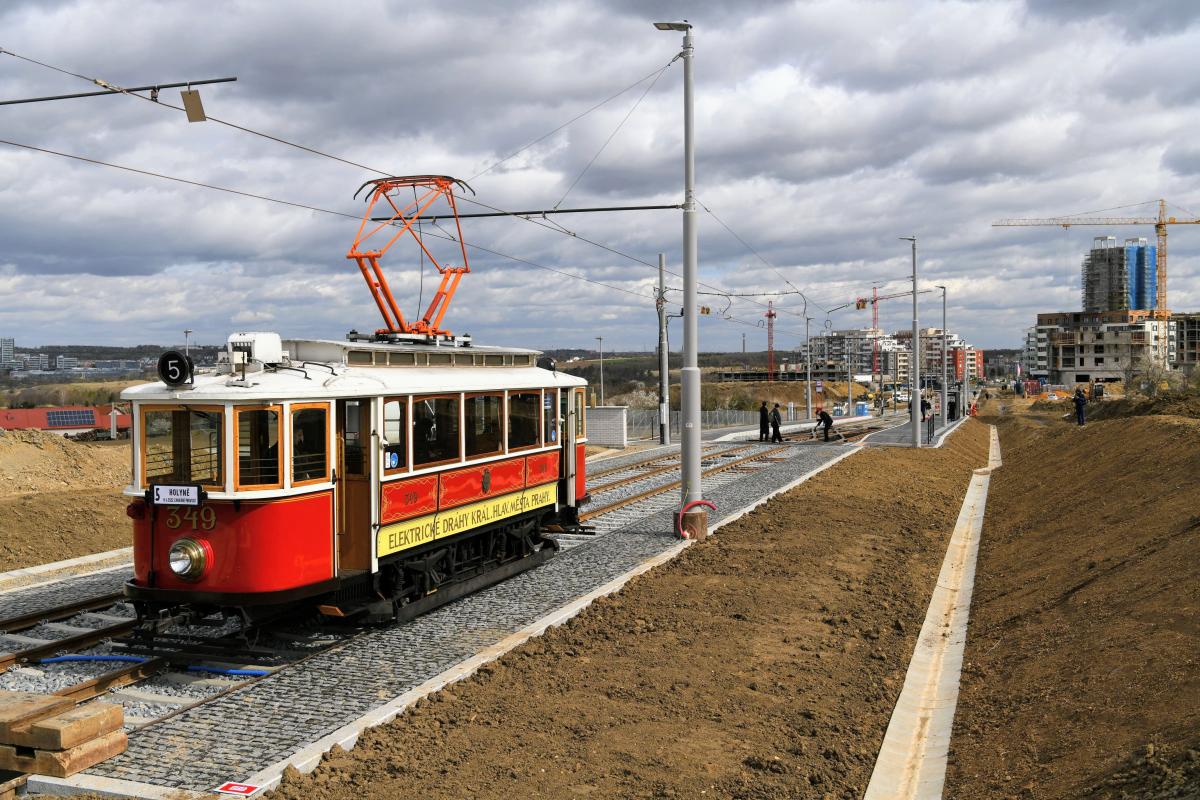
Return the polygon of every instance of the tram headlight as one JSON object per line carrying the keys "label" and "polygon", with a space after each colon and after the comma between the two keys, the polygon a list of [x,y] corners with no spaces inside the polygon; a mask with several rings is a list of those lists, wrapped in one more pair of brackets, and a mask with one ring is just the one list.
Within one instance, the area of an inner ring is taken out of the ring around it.
{"label": "tram headlight", "polygon": [[195,581],[202,577],[208,567],[208,549],[196,540],[185,538],[175,542],[168,551],[168,565],[173,574],[184,580]]}

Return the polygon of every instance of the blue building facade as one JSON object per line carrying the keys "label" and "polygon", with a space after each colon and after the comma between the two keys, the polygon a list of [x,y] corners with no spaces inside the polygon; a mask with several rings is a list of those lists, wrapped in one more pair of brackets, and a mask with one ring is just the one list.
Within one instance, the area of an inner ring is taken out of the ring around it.
{"label": "blue building facade", "polygon": [[1144,240],[1127,240],[1125,246],[1125,262],[1129,303],[1128,309],[1151,310],[1156,308],[1157,295],[1156,246],[1147,244]]}

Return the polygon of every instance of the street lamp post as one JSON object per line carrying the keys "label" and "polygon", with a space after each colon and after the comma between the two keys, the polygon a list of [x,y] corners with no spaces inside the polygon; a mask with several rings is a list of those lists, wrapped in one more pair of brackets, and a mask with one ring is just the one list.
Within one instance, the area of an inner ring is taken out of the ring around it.
{"label": "street lamp post", "polygon": [[946,310],[947,294],[947,287],[939,284],[936,288],[942,290],[942,377],[941,400],[941,409],[942,427],[946,426],[948,422],[948,343]]}
{"label": "street lamp post", "polygon": [[605,405],[604,370],[604,363],[603,340],[603,336],[595,337],[599,344],[600,387],[600,404],[601,406]]}
{"label": "street lamp post", "polygon": [[912,430],[912,446],[919,449],[921,441],[921,418],[920,409],[921,405],[920,374],[920,344],[918,310],[917,236],[899,237],[899,239],[911,242],[912,265],[913,301],[912,334],[912,348],[910,370],[910,423]]}
{"label": "street lamp post", "polygon": [[811,356],[811,346],[809,334],[809,325],[813,318],[805,316],[805,340],[806,386],[805,398],[806,402],[806,419],[810,420],[813,418],[812,407],[812,397]]}
{"label": "street lamp post", "polygon": [[696,215],[694,184],[694,147],[693,40],[691,24],[685,20],[680,22],[655,22],[655,29],[683,33],[681,57],[683,62],[684,84],[684,199],[682,212],[683,226],[684,358],[681,374],[681,505],[678,527],[693,539],[704,539],[707,534],[707,515],[702,505],[701,469],[700,374],[698,363],[698,328],[697,311],[698,271]]}

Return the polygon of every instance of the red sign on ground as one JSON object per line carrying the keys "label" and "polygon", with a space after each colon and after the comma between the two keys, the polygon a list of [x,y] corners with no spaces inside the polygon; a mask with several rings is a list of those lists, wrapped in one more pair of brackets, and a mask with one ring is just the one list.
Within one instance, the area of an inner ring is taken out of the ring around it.
{"label": "red sign on ground", "polygon": [[218,793],[243,797],[250,797],[260,790],[260,786],[231,782],[227,782],[213,790]]}

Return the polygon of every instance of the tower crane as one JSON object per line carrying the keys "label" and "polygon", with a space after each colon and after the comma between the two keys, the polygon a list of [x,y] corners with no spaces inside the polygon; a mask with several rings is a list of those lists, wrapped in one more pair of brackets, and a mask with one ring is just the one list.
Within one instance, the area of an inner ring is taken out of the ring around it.
{"label": "tower crane", "polygon": [[1156,306],[1153,317],[1160,319],[1168,318],[1167,300],[1167,226],[1178,224],[1200,224],[1200,218],[1179,218],[1167,215],[1167,202],[1161,198],[1157,202],[1158,212],[1157,217],[1112,217],[1092,216],[1088,213],[1048,218],[1002,219],[992,223],[992,227],[1017,226],[1059,226],[1065,229],[1078,225],[1106,226],[1127,225],[1153,225],[1157,235],[1156,265]]}
{"label": "tower crane", "polygon": [[[853,303],[856,309],[863,310],[870,304],[872,311],[872,329],[878,332],[878,302],[904,297],[911,297],[913,293],[912,289],[884,295],[878,295],[878,286],[873,286],[871,297],[857,297]],[[872,375],[878,374],[880,378],[879,383],[882,388],[882,373],[879,361],[879,339],[877,334],[873,339],[872,346]],[[851,303],[847,303],[828,309],[829,313],[850,307]],[[917,294],[932,293],[932,289],[919,290]],[[893,381],[897,380],[894,375]]]}

